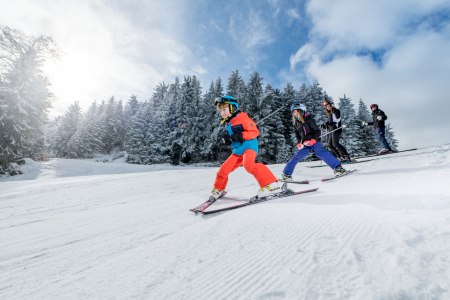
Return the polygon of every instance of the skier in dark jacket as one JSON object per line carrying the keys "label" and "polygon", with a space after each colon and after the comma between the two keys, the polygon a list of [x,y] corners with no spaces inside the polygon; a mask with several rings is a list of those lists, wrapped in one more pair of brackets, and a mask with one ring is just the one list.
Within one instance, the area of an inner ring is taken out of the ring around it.
{"label": "skier in dark jacket", "polygon": [[381,154],[385,154],[395,152],[390,146],[385,137],[385,121],[387,118],[386,114],[380,109],[379,108],[377,104],[372,104],[371,103],[370,108],[372,112],[372,122],[368,122],[364,121],[362,122],[363,126],[368,125],[373,125],[375,132],[376,137],[379,143],[383,149],[378,153]]}
{"label": "skier in dark jacket", "polygon": [[291,106],[292,118],[295,134],[298,142],[297,146],[298,150],[286,165],[283,171],[282,178],[285,181],[292,181],[292,174],[298,162],[299,162],[307,156],[309,152],[314,151],[317,157],[323,160],[329,167],[333,169],[336,175],[342,175],[347,172],[341,165],[340,161],[335,158],[331,153],[323,149],[320,142],[320,137],[321,133],[320,129],[311,115],[307,113],[305,105],[295,101]]}
{"label": "skier in dark jacket", "polygon": [[340,110],[333,106],[331,104],[327,99],[323,103],[328,119],[326,123],[321,127],[333,132],[328,134],[328,143],[327,145],[330,149],[334,156],[338,158],[341,162],[346,163],[351,162],[351,159],[347,151],[344,146],[340,144],[339,140],[342,133],[342,129],[341,114]]}

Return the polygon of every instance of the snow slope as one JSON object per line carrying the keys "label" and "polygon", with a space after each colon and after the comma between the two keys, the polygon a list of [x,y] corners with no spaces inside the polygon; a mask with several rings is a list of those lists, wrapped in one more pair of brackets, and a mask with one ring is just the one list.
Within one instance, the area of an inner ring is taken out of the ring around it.
{"label": "snow slope", "polygon": [[[299,179],[312,179],[311,185],[290,186],[296,190],[319,186],[319,192],[275,200],[236,210],[209,216],[195,215],[187,210],[207,199],[217,168],[175,168],[168,166],[139,166],[70,160],[54,160],[29,166],[24,175],[0,180],[0,299],[320,299],[450,299],[450,144],[415,151],[395,154],[347,167],[360,169],[355,174],[333,181],[323,183],[318,180],[333,173],[329,168],[304,168],[319,162],[299,163],[293,177]],[[228,195],[243,198],[253,195],[258,188],[254,179],[240,167],[230,178]],[[271,169],[279,176],[284,165],[270,165]]]}

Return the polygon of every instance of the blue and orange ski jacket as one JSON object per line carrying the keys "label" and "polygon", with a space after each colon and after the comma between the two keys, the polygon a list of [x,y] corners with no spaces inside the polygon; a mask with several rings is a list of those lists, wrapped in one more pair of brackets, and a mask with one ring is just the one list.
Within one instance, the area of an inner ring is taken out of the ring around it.
{"label": "blue and orange ski jacket", "polygon": [[225,127],[228,134],[231,137],[234,133],[241,132],[244,140],[244,142],[242,143],[236,141],[231,143],[232,153],[238,155],[243,155],[244,151],[249,149],[253,150],[258,154],[258,142],[257,138],[259,135],[259,131],[257,127],[255,122],[244,112],[238,112],[234,115],[227,121]]}

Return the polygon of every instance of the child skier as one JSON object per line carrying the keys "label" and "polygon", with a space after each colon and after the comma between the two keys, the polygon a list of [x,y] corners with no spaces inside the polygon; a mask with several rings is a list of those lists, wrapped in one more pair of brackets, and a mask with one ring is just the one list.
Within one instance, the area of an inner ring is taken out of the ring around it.
{"label": "child skier", "polygon": [[231,143],[232,153],[222,165],[217,173],[213,188],[211,195],[216,199],[221,196],[226,187],[228,180],[228,175],[240,166],[243,165],[246,171],[254,176],[261,188],[258,192],[258,197],[263,197],[282,192],[282,185],[268,168],[264,164],[255,162],[258,150],[258,142],[257,138],[259,131],[254,121],[244,112],[238,110],[239,105],[236,99],[230,95],[216,98],[215,103],[216,107],[222,118],[221,124],[225,124],[226,132],[225,140],[229,143]]}
{"label": "child skier", "polygon": [[298,162],[307,156],[308,153],[312,151],[330,167],[334,170],[334,175],[342,175],[348,172],[342,167],[340,162],[329,152],[323,149],[320,142],[320,138],[321,132],[312,115],[307,113],[305,105],[295,101],[291,106],[292,118],[294,129],[298,142],[297,146],[298,150],[286,165],[283,171],[282,179],[287,182],[292,181],[292,174]]}
{"label": "child skier", "polygon": [[339,140],[342,133],[342,129],[341,114],[340,110],[333,106],[328,100],[324,100],[323,105],[325,109],[325,112],[328,118],[327,122],[324,125],[324,127],[333,132],[329,133],[328,142],[328,146],[333,154],[343,163],[350,163],[351,159],[347,151],[344,146],[340,144]]}
{"label": "child skier", "polygon": [[387,118],[386,114],[381,110],[379,108],[377,104],[372,104],[371,103],[370,108],[372,112],[372,122],[368,122],[364,121],[362,123],[363,126],[368,125],[373,125],[375,132],[376,137],[381,147],[384,148],[377,154],[386,154],[396,152],[390,146],[385,137],[385,121]]}

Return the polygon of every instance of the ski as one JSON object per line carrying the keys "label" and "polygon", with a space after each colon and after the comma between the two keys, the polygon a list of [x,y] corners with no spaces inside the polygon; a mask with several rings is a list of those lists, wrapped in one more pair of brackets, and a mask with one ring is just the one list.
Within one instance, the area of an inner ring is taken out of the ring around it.
{"label": "ski", "polygon": [[[378,158],[370,158],[372,159],[368,159],[360,161],[343,162],[340,163],[343,165],[350,165],[360,163],[368,162],[370,161],[380,159]],[[323,165],[309,166],[305,166],[309,168],[315,168],[328,166],[325,164]]]}
{"label": "ski", "polygon": [[404,150],[396,151],[390,151],[383,153],[378,153],[364,156],[358,157],[355,158],[367,158],[371,157],[380,156],[391,154],[400,153],[405,152],[418,150],[418,148],[413,148]]}
{"label": "ski", "polygon": [[215,198],[211,196],[210,195],[209,199],[198,206],[194,208],[190,209],[189,210],[197,214],[198,213],[202,212],[206,209],[218,199],[222,198],[226,193],[226,191],[222,191],[224,192],[217,198]]}
{"label": "ski", "polygon": [[349,165],[354,164],[367,162],[379,159],[380,158],[373,158],[369,159],[358,161],[346,162],[348,163],[344,162],[341,164],[347,165],[347,164]]}
{"label": "ski", "polygon": [[319,165],[309,166],[305,166],[308,168],[316,168],[328,166],[329,165],[324,164],[323,165]]}
{"label": "ski", "polygon": [[322,182],[328,181],[342,177],[350,174],[356,171],[358,169],[348,170],[345,174],[339,175],[334,175],[336,176],[321,179]]}
{"label": "ski", "polygon": [[314,188],[312,189],[311,189],[300,191],[295,192],[295,191],[288,189],[287,190],[271,196],[259,198],[258,196],[255,196],[251,198],[246,202],[233,205],[221,208],[209,210],[206,210],[199,212],[205,215],[231,210],[247,206],[271,200],[287,197],[312,192],[314,192],[318,190],[318,188]]}
{"label": "ski", "polygon": [[290,181],[288,180],[278,179],[278,181],[285,183],[301,184],[309,184],[310,182],[309,180],[297,181]]}

